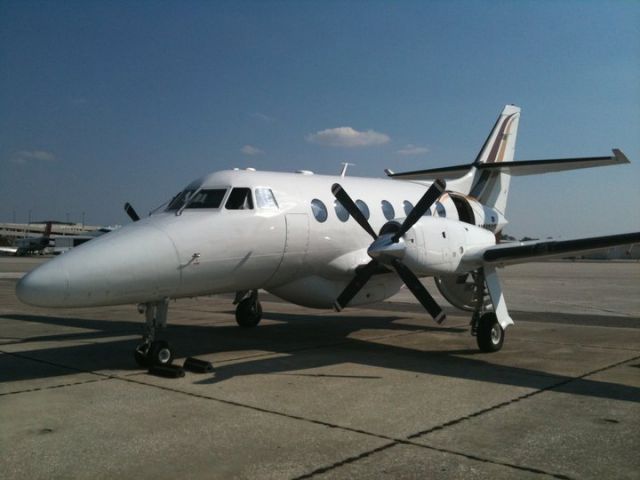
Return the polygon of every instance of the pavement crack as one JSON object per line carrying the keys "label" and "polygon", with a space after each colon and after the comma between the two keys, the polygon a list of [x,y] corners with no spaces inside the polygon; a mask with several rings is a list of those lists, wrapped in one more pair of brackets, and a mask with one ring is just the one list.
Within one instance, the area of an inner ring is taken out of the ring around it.
{"label": "pavement crack", "polygon": [[111,377],[103,377],[81,381],[52,385],[47,386],[21,390],[0,393],[0,397],[19,394],[36,392],[39,391],[51,390],[64,388],[74,386],[89,384],[114,379]]}
{"label": "pavement crack", "polygon": [[395,441],[378,447],[347,458],[333,464],[325,466],[299,476],[294,477],[290,480],[302,480],[309,479],[317,475],[320,475],[331,471],[335,469],[358,461],[391,448],[399,444]]}
{"label": "pavement crack", "polygon": [[516,397],[512,399],[505,401],[450,421],[413,434],[408,437],[410,440],[425,436],[431,433],[459,424],[463,422],[500,409],[514,404],[546,392],[562,387],[577,380],[581,380],[589,376],[606,371],[621,365],[640,359],[640,356],[630,358],[620,361],[613,364],[590,371],[579,376],[565,379],[548,386]]}
{"label": "pavement crack", "polygon": [[[410,436],[405,439],[393,437],[355,428],[274,410],[207,395],[191,392],[187,392],[169,387],[146,382],[128,377],[122,377],[116,376],[115,379],[189,396],[264,413],[275,415],[293,420],[305,422],[325,427],[363,435],[389,441],[383,445],[341,460],[333,464],[324,466],[294,478],[293,480],[307,479],[333,470],[366,458],[398,445],[407,445],[463,457],[471,460],[508,467],[517,470],[538,473],[562,480],[572,480],[568,476],[556,473],[547,472],[536,468],[507,463],[496,460],[414,442],[415,434]],[[502,402],[506,405],[510,402]]]}

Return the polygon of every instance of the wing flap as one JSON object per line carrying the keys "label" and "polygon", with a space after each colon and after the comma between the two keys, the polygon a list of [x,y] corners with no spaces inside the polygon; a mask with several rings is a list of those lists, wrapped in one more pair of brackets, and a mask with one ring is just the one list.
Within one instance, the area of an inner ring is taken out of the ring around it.
{"label": "wing flap", "polygon": [[536,241],[501,244],[487,249],[483,254],[483,259],[486,263],[504,265],[522,263],[535,259],[541,259],[557,257],[576,253],[586,253],[620,245],[628,245],[640,243],[640,232],[624,234],[559,241]]}

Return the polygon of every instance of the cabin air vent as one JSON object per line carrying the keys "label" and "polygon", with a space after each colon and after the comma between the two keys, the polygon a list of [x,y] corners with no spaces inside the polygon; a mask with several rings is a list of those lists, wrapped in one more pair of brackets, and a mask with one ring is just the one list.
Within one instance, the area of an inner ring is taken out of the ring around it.
{"label": "cabin air vent", "polygon": [[313,171],[307,170],[297,170],[294,172],[299,174],[306,175],[313,175],[314,173]]}

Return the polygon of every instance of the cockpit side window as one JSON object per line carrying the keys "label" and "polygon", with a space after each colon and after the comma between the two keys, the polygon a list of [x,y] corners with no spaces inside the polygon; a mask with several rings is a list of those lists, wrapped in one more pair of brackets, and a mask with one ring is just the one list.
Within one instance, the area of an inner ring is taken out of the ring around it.
{"label": "cockpit side window", "polygon": [[253,209],[253,203],[251,193],[251,189],[247,188],[233,188],[230,194],[226,203],[225,208],[229,210],[236,210]]}
{"label": "cockpit side window", "polygon": [[202,189],[194,194],[193,196],[186,206],[187,209],[194,209],[219,208],[226,192],[226,189]]}
{"label": "cockpit side window", "polygon": [[260,187],[255,189],[255,196],[257,208],[266,209],[278,209],[278,205],[276,200],[271,189],[262,187]]}

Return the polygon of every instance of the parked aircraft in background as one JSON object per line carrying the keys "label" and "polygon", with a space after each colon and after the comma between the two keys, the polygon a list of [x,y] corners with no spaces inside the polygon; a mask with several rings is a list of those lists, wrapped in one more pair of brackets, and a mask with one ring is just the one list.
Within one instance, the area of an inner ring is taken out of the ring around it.
{"label": "parked aircraft in background", "polygon": [[17,284],[17,295],[24,303],[48,307],[84,307],[133,303],[146,315],[146,330],[142,342],[135,350],[136,361],[144,365],[170,364],[174,355],[167,341],[157,339],[157,331],[166,325],[169,299],[235,292],[236,320],[241,327],[255,327],[263,316],[257,290],[264,289],[281,298],[308,307],[337,309],[377,302],[394,295],[404,284],[439,324],[446,316],[418,278],[433,276],[440,292],[452,305],[471,312],[471,330],[481,351],[492,352],[502,348],[505,329],[512,324],[496,269],[511,264],[639,242],[640,233],[561,241],[539,241],[499,244],[499,236],[507,222],[505,216],[511,176],[629,163],[621,150],[613,150],[613,156],[513,162],[520,108],[506,105],[474,162],[461,166],[404,173],[387,172],[389,179],[315,175],[309,172],[291,173],[259,172],[252,169],[220,171],[194,181],[170,201],[166,209],[141,220],[129,204],[126,208],[134,223],[85,244],[33,270]]}
{"label": "parked aircraft in background", "polygon": [[33,253],[39,253],[49,246],[51,241],[51,234],[52,222],[47,222],[43,235],[38,237],[29,237],[18,239],[17,238],[15,247],[0,247],[0,251],[4,253],[10,253],[18,256],[22,256]]}

